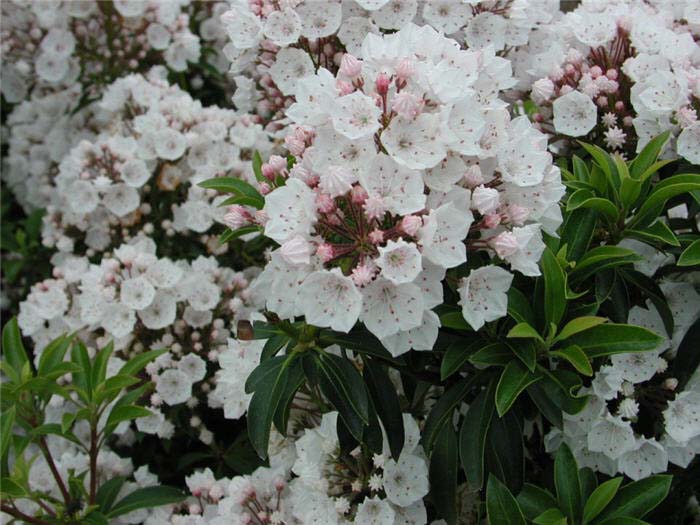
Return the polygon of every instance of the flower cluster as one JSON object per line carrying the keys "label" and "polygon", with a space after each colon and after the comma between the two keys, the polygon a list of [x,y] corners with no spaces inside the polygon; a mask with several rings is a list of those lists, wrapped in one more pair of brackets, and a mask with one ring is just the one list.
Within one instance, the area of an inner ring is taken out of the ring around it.
{"label": "flower cluster", "polygon": [[691,58],[697,47],[698,26],[697,16],[691,3],[672,8],[665,3],[630,2],[585,3],[559,19],[556,26],[546,29],[539,39],[533,39],[528,59],[535,77],[529,90],[532,100],[539,108],[535,117],[544,130],[558,137],[585,137],[612,151],[631,153],[640,151],[650,139],[667,130],[672,130],[678,141],[673,150],[695,164],[699,159],[697,112],[700,102],[700,86],[697,66]]}
{"label": "flower cluster", "polygon": [[[554,232],[562,220],[557,204],[565,189],[546,149],[546,138],[522,117],[511,121],[499,91],[513,85],[508,62],[489,51],[466,51],[431,28],[410,25],[391,35],[366,37],[361,59],[345,54],[336,78],[325,68],[297,82],[295,101],[286,112],[295,124],[284,143],[296,160],[293,166],[279,156],[262,165],[261,191],[267,195],[261,215],[237,205],[223,218],[229,227],[240,227],[250,220],[264,225],[264,234],[280,244],[255,285],[267,289],[266,308],[285,318],[303,314],[309,323],[348,332],[359,319],[396,355],[412,349],[430,350],[437,336],[439,321],[431,309],[442,303],[442,282],[446,270],[467,262],[467,252],[480,250],[502,259],[524,275],[539,275],[538,260],[544,247],[540,230]],[[505,315],[505,294],[513,276],[503,268],[487,267],[478,269],[466,279],[461,290],[465,315],[474,328]]]}

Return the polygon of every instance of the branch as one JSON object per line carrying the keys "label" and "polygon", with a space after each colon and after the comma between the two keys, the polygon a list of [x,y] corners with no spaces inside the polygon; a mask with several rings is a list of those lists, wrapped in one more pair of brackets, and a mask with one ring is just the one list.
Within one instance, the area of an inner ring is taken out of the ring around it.
{"label": "branch", "polygon": [[16,519],[20,519],[26,523],[41,525],[51,525],[51,523],[43,520],[39,518],[35,518],[24,513],[20,511],[13,506],[2,504],[0,506],[0,510]]}

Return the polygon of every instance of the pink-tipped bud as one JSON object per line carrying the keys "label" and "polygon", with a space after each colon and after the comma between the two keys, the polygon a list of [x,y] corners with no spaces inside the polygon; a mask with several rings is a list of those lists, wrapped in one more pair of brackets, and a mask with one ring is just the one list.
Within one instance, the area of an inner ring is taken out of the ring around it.
{"label": "pink-tipped bud", "polygon": [[604,108],[608,106],[608,98],[605,96],[600,96],[596,99],[596,103],[599,107]]}
{"label": "pink-tipped bud", "polygon": [[269,180],[274,180],[275,176],[275,171],[273,167],[268,163],[263,163],[261,167],[261,169],[263,176]]}
{"label": "pink-tipped bud", "polygon": [[619,74],[617,70],[611,68],[606,71],[606,76],[611,80],[617,80]]}
{"label": "pink-tipped bud", "polygon": [[273,155],[268,159],[268,164],[273,168],[276,173],[280,173],[285,170],[286,170],[287,166],[287,159],[278,155]]}
{"label": "pink-tipped bud", "polygon": [[498,226],[501,222],[502,218],[499,213],[492,213],[487,215],[483,219],[483,226],[489,229],[492,229]]}
{"label": "pink-tipped bud", "polygon": [[330,213],[336,208],[334,199],[330,195],[323,193],[318,192],[316,198],[316,205],[318,210],[322,213]]}
{"label": "pink-tipped bud", "polygon": [[327,262],[333,259],[334,255],[334,249],[330,244],[322,243],[317,246],[316,251],[316,255],[320,258],[323,263]]}
{"label": "pink-tipped bud", "polygon": [[489,245],[492,247],[499,257],[504,258],[514,254],[518,249],[518,241],[514,234],[506,231],[501,233],[489,241]]}
{"label": "pink-tipped bud", "polygon": [[363,187],[359,185],[355,185],[351,190],[351,199],[354,204],[363,204],[369,196],[366,191]]}
{"label": "pink-tipped bud", "polygon": [[620,111],[624,111],[625,107],[625,105],[623,101],[617,101],[615,104],[615,110]]}
{"label": "pink-tipped bud", "polygon": [[225,225],[232,229],[237,229],[249,224],[253,219],[250,213],[243,207],[239,205],[234,205],[229,207],[228,212],[223,216],[223,221]]}
{"label": "pink-tipped bud", "polygon": [[202,510],[201,506],[197,503],[190,503],[188,507],[188,511],[190,515],[197,515],[201,514]]}
{"label": "pink-tipped bud", "polygon": [[527,219],[529,215],[529,209],[515,204],[510,204],[508,207],[508,217],[511,223],[517,226],[523,225]]}
{"label": "pink-tipped bud", "polygon": [[295,156],[300,156],[305,151],[306,147],[304,140],[300,140],[296,135],[290,135],[285,138],[285,146],[290,153]]}
{"label": "pink-tipped bud", "polygon": [[666,379],[663,384],[663,388],[667,390],[674,391],[678,386],[678,379],[672,377]]}
{"label": "pink-tipped bud", "polygon": [[340,68],[340,73],[346,76],[351,79],[358,77],[362,71],[362,63],[355,57],[349,53],[345,53],[341,59]]}
{"label": "pink-tipped bud", "polygon": [[375,219],[379,219],[383,217],[387,210],[386,205],[384,201],[381,197],[368,197],[365,202],[363,207],[366,215],[369,220]]}
{"label": "pink-tipped bud", "polygon": [[216,484],[210,489],[209,494],[209,499],[210,499],[215,503],[216,503],[224,496],[224,492],[222,488],[222,487],[217,484]]}
{"label": "pink-tipped bud", "polygon": [[356,267],[351,273],[351,277],[356,286],[364,286],[370,283],[374,277],[375,269],[373,265],[365,264],[361,264]]}
{"label": "pink-tipped bud", "polygon": [[598,66],[596,65],[592,67],[591,67],[589,71],[589,72],[594,79],[600,77],[603,73],[602,69]]}
{"label": "pink-tipped bud", "polygon": [[376,245],[384,242],[384,234],[383,230],[375,229],[371,232],[370,232],[368,236],[370,241],[371,242]]}
{"label": "pink-tipped bud", "polygon": [[392,110],[401,116],[408,119],[412,119],[421,113],[424,104],[422,99],[413,94],[404,91],[393,97]]}
{"label": "pink-tipped bud", "polygon": [[263,195],[267,195],[271,190],[272,189],[270,185],[269,184],[265,182],[261,182],[260,184],[259,182],[258,188],[259,192]]}
{"label": "pink-tipped bud", "polygon": [[349,95],[355,91],[355,87],[349,82],[342,80],[338,79],[336,82],[336,88],[339,93],[339,96]]}
{"label": "pink-tipped bud", "polygon": [[273,483],[275,490],[279,492],[283,490],[286,486],[286,481],[282,478],[276,478]]}
{"label": "pink-tipped bud", "polygon": [[422,225],[422,219],[419,217],[414,215],[410,215],[404,217],[401,222],[401,230],[408,235],[415,236],[419,230]]}
{"label": "pink-tipped bud", "polygon": [[484,183],[484,179],[479,165],[475,164],[468,167],[464,175],[464,180],[466,184],[469,188],[474,188]]}
{"label": "pink-tipped bud", "polygon": [[629,128],[630,128],[633,126],[634,122],[633,117],[629,116],[625,116],[623,119],[623,126]]}
{"label": "pink-tipped bud", "polygon": [[562,96],[574,91],[574,88],[571,86],[567,84],[565,85],[564,85],[560,88],[559,95]]}
{"label": "pink-tipped bud", "polygon": [[376,92],[380,95],[386,95],[391,81],[390,77],[386,74],[382,72],[377,76],[375,84]]}

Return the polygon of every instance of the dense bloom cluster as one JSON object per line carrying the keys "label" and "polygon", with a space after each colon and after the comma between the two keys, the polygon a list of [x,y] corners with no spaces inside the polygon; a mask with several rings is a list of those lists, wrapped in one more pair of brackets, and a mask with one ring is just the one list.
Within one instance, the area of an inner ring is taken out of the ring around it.
{"label": "dense bloom cluster", "polygon": [[[347,332],[359,319],[395,354],[432,348],[440,323],[431,309],[442,302],[441,282],[446,270],[467,262],[467,251],[484,250],[526,275],[539,275],[538,260],[544,247],[540,230],[554,232],[562,220],[556,204],[565,191],[546,147],[546,138],[523,118],[511,120],[498,92],[513,85],[508,62],[489,51],[466,51],[431,28],[410,25],[389,36],[369,35],[363,45],[361,59],[345,54],[336,78],[325,69],[296,83],[295,101],[286,112],[295,125],[285,139],[286,148],[297,158],[291,169],[283,158],[274,158],[263,166],[265,202],[262,217],[240,207],[231,209],[224,220],[231,226],[243,225],[247,219],[263,224],[265,235],[281,244],[256,284],[268,290],[266,308],[286,318],[302,314],[313,324]],[[505,294],[513,277],[506,271],[495,267],[475,270],[461,288],[465,315],[474,328],[505,315]],[[456,78],[465,79],[469,87],[454,83]]]}
{"label": "dense bloom cluster", "polygon": [[700,78],[695,57],[698,52],[699,21],[696,6],[691,2],[678,2],[671,10],[666,2],[650,3],[630,0],[622,2],[585,2],[574,11],[563,16],[552,26],[542,30],[542,34],[531,40],[530,49],[522,52],[522,58],[529,64],[532,77],[531,96],[539,111],[535,116],[545,130],[559,137],[584,137],[592,139],[607,150],[631,153],[640,151],[650,139],[670,129],[679,142],[671,149],[694,164],[699,160],[697,112],[700,102]]}

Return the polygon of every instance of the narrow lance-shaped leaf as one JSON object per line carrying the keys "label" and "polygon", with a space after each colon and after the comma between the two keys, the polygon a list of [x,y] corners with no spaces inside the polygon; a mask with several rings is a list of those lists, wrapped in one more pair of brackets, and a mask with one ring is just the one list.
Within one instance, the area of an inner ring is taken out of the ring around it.
{"label": "narrow lance-shaped leaf", "polygon": [[497,478],[493,474],[488,479],[486,495],[486,505],[489,525],[525,525],[525,520],[517,501],[507,487]]}
{"label": "narrow lance-shaped leaf", "polygon": [[582,514],[581,491],[581,486],[578,471],[578,467],[571,451],[565,443],[561,444],[555,458],[554,471],[554,480],[559,504],[565,511],[570,523],[578,523]]}

